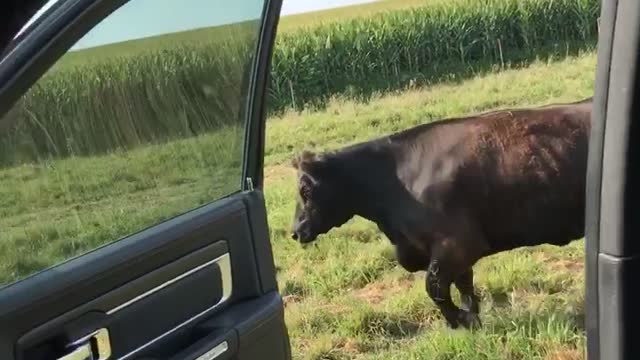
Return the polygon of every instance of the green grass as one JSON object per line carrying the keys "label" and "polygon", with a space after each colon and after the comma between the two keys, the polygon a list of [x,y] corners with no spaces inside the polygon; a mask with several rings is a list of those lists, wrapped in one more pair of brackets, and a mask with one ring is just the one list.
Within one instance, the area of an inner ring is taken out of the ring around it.
{"label": "green grass", "polygon": [[0,285],[25,276],[121,237],[135,232],[233,192],[238,188],[241,176],[242,127],[228,127],[211,135],[141,148],[128,152],[121,151],[102,156],[87,158],[69,158],[61,160],[46,160],[39,164],[21,166],[0,171]]}
{"label": "green grass", "polygon": [[[476,282],[483,299],[481,316],[486,327],[475,332],[448,330],[432,302],[426,296],[423,277],[405,273],[394,261],[390,244],[371,223],[358,218],[322,237],[314,247],[303,249],[288,237],[294,206],[295,177],[288,163],[295,152],[307,147],[315,150],[332,149],[433,120],[504,107],[533,105],[577,100],[592,95],[596,60],[592,52],[558,61],[536,62],[529,67],[479,75],[459,82],[377,96],[364,103],[345,98],[334,98],[323,111],[290,112],[270,119],[267,130],[265,193],[279,284],[286,303],[286,317],[295,359],[583,359],[584,278],[582,268],[583,244],[580,240],[562,248],[547,246],[518,250],[483,259],[476,267]],[[95,157],[73,157],[0,170],[0,284],[7,283],[228,193],[237,186],[239,164],[234,161],[240,149],[240,129],[231,126],[216,133]]]}
{"label": "green grass", "polygon": [[[292,32],[283,32],[278,36],[273,56],[269,101],[270,113],[275,114],[290,108],[323,108],[333,96],[364,100],[377,93],[451,80],[459,81],[479,73],[516,66],[524,66],[537,58],[548,59],[578,52],[594,46],[599,0],[428,0],[423,6],[376,12],[369,16],[322,24]],[[205,134],[235,122],[242,113],[243,103],[238,102],[257,37],[257,21],[127,42],[71,53],[28,93],[0,137],[0,167],[24,163],[48,156],[58,158],[104,154],[115,148],[128,148]]]}

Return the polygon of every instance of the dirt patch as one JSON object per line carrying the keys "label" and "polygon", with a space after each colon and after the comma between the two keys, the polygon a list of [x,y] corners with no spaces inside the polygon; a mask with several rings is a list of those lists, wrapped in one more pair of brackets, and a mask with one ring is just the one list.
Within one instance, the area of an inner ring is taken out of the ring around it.
{"label": "dirt patch", "polygon": [[584,272],[584,261],[576,259],[564,259],[556,257],[550,256],[544,253],[539,253],[534,256],[537,260],[542,262],[553,271],[566,271],[574,273]]}
{"label": "dirt patch", "polygon": [[346,339],[341,343],[337,346],[340,348],[345,352],[349,354],[353,354],[354,355],[362,353],[361,344],[357,341],[353,339],[349,338],[347,339]]}
{"label": "dirt patch", "polygon": [[563,270],[571,272],[584,272],[584,262],[575,260],[557,260],[550,262],[550,265],[553,270]]}
{"label": "dirt patch", "polygon": [[371,304],[378,304],[393,295],[408,290],[412,286],[414,278],[412,275],[404,278],[392,281],[380,281],[371,283],[365,286],[365,287],[354,292],[354,296]]}
{"label": "dirt patch", "polygon": [[576,349],[564,349],[550,352],[544,359],[547,360],[582,360],[585,358],[583,352]]}
{"label": "dirt patch", "polygon": [[295,176],[295,169],[287,164],[287,165],[284,164],[280,165],[276,165],[270,166],[265,168],[264,173],[265,180],[265,184],[267,184],[275,182],[280,181],[286,178]]}
{"label": "dirt patch", "polygon": [[296,303],[302,300],[302,296],[296,295],[287,295],[282,298],[284,307],[286,308],[289,305],[293,303]]}

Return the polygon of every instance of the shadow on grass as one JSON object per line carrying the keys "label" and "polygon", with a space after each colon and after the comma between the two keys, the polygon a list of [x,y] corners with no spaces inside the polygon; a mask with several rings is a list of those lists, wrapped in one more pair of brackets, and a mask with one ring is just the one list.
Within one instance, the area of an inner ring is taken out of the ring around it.
{"label": "shadow on grass", "polygon": [[371,313],[362,319],[362,328],[364,333],[368,335],[379,335],[390,338],[396,339],[413,337],[415,335],[421,330],[422,324],[416,321],[400,317],[396,315],[392,315],[381,313]]}
{"label": "shadow on grass", "polygon": [[501,308],[509,307],[510,305],[509,295],[507,293],[503,292],[492,292],[488,295],[490,296],[494,306]]}

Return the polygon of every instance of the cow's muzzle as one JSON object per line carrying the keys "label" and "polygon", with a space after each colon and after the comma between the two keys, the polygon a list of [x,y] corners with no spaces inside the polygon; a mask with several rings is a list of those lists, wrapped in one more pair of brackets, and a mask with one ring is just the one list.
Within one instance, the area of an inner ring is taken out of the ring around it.
{"label": "cow's muzzle", "polygon": [[309,222],[305,219],[297,224],[293,230],[291,235],[292,239],[297,241],[303,244],[309,243],[315,240],[317,236],[311,230]]}

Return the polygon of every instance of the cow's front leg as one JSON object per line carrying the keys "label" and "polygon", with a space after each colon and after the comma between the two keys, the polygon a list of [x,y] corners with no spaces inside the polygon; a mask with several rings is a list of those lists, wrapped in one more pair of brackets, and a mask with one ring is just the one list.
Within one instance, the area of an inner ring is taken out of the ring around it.
{"label": "cow's front leg", "polygon": [[420,251],[413,247],[404,244],[400,244],[395,247],[397,261],[404,269],[410,272],[424,271],[428,267],[429,263],[429,254],[424,251]]}

